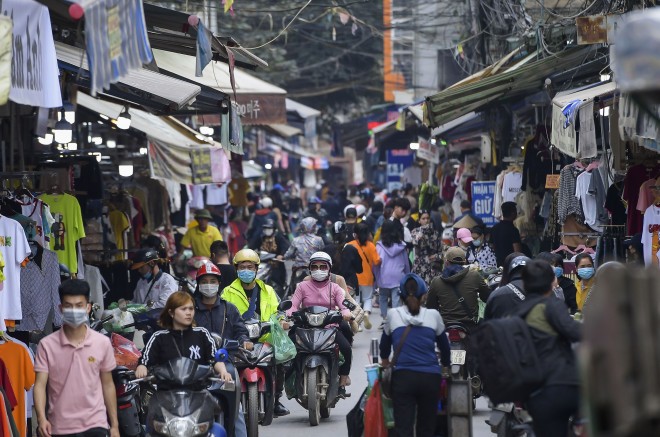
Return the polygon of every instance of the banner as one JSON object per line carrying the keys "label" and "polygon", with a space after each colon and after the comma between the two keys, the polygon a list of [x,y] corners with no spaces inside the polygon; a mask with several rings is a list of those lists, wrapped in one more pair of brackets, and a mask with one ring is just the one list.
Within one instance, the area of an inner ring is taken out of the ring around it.
{"label": "banner", "polygon": [[1,14],[13,18],[13,59],[11,65],[11,86],[9,97],[13,102],[26,105],[50,108],[62,107],[57,58],[52,34],[50,17],[48,8],[33,0],[3,0]]}
{"label": "banner", "polygon": [[440,148],[428,141],[424,140],[419,140],[419,147],[416,152],[418,159],[425,160],[434,164],[439,164],[440,160]]}
{"label": "banner", "polygon": [[473,214],[482,219],[485,225],[492,226],[497,223],[497,222],[494,216],[494,206],[496,183],[495,181],[472,181],[472,210]]}
{"label": "banner", "polygon": [[178,146],[162,143],[149,136],[149,146],[148,153],[151,177],[157,179],[166,179],[185,184],[199,185],[215,183],[223,183],[231,180],[231,171],[229,162],[224,150],[218,147],[201,147],[195,148]]}
{"label": "banner", "polygon": [[414,155],[410,149],[396,149],[387,151],[387,187],[388,191],[401,188],[402,184],[401,179],[406,168],[411,167],[414,161]]}

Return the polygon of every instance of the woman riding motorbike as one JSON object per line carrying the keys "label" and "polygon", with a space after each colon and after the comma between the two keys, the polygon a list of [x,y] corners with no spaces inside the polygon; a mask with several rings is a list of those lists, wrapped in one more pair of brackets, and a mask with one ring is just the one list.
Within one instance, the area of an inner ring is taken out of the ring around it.
{"label": "woman riding motorbike", "polygon": [[[312,306],[321,306],[332,310],[339,308],[345,321],[349,321],[352,313],[343,305],[344,291],[340,286],[330,280],[330,270],[332,266],[332,259],[326,252],[316,252],[310,258],[309,264],[312,280],[299,283],[292,298],[292,308],[287,311],[287,316],[291,316],[297,310]],[[350,330],[340,329],[337,333],[336,340],[345,361],[339,368],[340,384],[340,392],[345,392],[345,387],[350,384],[348,376],[350,372],[352,356],[351,343],[352,338],[346,338]]]}

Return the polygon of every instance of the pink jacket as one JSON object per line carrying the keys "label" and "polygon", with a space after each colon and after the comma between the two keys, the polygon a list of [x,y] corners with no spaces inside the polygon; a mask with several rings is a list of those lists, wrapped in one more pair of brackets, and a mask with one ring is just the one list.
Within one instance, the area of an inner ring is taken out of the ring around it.
{"label": "pink jacket", "polygon": [[344,290],[338,285],[330,281],[319,282],[311,280],[307,280],[299,283],[292,298],[293,307],[286,312],[289,317],[294,312],[306,307],[315,306],[322,306],[331,309],[339,308],[344,316],[351,313],[343,304],[344,296]]}

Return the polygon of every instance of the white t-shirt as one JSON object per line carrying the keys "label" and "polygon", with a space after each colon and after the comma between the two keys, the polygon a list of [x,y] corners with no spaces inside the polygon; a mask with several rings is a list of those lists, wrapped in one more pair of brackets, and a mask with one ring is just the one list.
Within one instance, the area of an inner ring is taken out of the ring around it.
{"label": "white t-shirt", "polygon": [[646,266],[653,265],[659,268],[660,264],[659,250],[660,252],[660,207],[652,205],[645,209],[642,232],[642,242],[644,249],[644,256]]}
{"label": "white t-shirt", "polygon": [[6,264],[4,270],[5,280],[0,285],[0,329],[4,330],[4,320],[22,320],[22,315],[20,285],[20,274],[21,264],[28,256],[31,252],[25,233],[21,225],[16,221],[0,215],[0,248]]}
{"label": "white t-shirt", "polygon": [[21,203],[22,214],[32,220],[36,223],[36,236],[35,240],[44,248],[49,248],[48,241],[45,234],[44,229],[42,210],[43,206],[43,201],[35,198],[29,203],[25,204]]}
{"label": "white t-shirt", "polygon": [[522,184],[522,174],[519,172],[511,172],[504,175],[502,194],[503,198],[503,202],[515,202],[515,198],[521,190]]}
{"label": "white t-shirt", "polygon": [[228,184],[225,183],[220,186],[216,184],[211,184],[206,187],[206,205],[223,205],[228,203]]}
{"label": "white t-shirt", "polygon": [[581,203],[585,217],[585,224],[586,224],[593,229],[598,231],[602,231],[601,223],[597,221],[597,203],[595,195],[589,194],[588,191],[592,175],[588,172],[584,171],[578,176],[576,182],[576,190],[575,195],[581,202]]}
{"label": "white t-shirt", "polygon": [[202,185],[193,185],[191,188],[191,192],[192,196],[189,204],[190,208],[195,209],[195,210],[204,208],[204,194]]}

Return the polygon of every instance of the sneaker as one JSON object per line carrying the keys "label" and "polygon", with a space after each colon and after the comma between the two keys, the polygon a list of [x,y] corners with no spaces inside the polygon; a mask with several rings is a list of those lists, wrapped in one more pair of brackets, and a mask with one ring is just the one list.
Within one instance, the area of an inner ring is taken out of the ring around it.
{"label": "sneaker", "polygon": [[370,329],[372,328],[372,324],[369,319],[369,317],[370,313],[366,312],[364,316],[363,322],[366,329]]}
{"label": "sneaker", "polygon": [[363,326],[361,325],[359,325],[358,330],[358,332],[363,332],[364,330]]}

